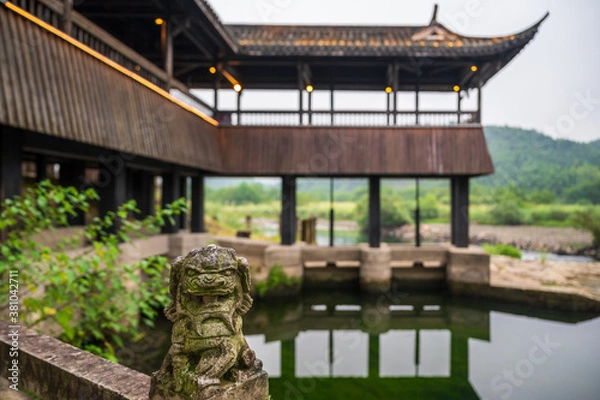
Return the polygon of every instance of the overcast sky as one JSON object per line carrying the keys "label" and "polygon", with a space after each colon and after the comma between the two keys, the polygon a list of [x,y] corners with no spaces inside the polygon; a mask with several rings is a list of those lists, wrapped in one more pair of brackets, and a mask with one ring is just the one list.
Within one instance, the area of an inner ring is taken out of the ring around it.
{"label": "overcast sky", "polygon": [[[535,40],[484,88],[484,124],[508,125],[536,129],[554,137],[580,141],[600,140],[600,22],[600,0],[438,0],[440,7],[438,20],[452,30],[462,34],[491,36],[509,34],[521,31],[536,22],[548,11],[552,14],[544,24]],[[430,21],[435,0],[376,0],[360,1],[338,0],[208,0],[225,23],[340,24],[389,25],[424,25]],[[249,93],[244,95],[243,107],[254,108],[277,107],[281,101],[271,96],[252,97]],[[338,98],[343,103],[353,102],[353,109],[364,103],[384,105],[384,95],[378,94],[375,102],[363,94]],[[227,106],[233,105],[232,97],[225,95],[222,99]],[[319,98],[314,102],[319,108]]]}

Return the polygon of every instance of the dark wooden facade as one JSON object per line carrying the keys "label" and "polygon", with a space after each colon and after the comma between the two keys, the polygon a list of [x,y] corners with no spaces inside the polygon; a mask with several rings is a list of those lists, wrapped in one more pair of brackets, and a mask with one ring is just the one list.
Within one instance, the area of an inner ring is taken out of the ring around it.
{"label": "dark wooden facade", "polygon": [[[54,0],[17,1],[0,6],[0,115],[1,141],[0,186],[2,197],[18,193],[21,160],[34,160],[42,178],[47,160],[59,160],[66,170],[62,177],[72,183],[87,167],[116,162],[124,168],[109,168],[110,184],[102,189],[107,200],[100,206],[105,212],[131,196],[138,197],[146,213],[152,213],[153,173],[163,177],[163,201],[170,201],[185,193],[187,176],[192,178],[192,231],[203,231],[203,174],[283,177],[283,243],[292,244],[295,239],[295,187],[296,177],[371,177],[370,216],[380,215],[377,190],[380,177],[439,177],[451,179],[453,244],[468,247],[468,178],[493,173],[494,169],[480,123],[481,109],[466,111],[461,108],[462,92],[477,88],[481,105],[481,87],[524,48],[537,32],[541,22],[519,34],[493,38],[475,38],[458,35],[438,23],[435,15],[429,25],[420,27],[293,27],[224,25],[204,0],[113,2],[90,0],[76,4]],[[309,92],[307,105],[300,100],[299,112],[275,112],[285,123],[246,122],[262,112],[239,109],[225,112],[196,98],[178,79],[183,79],[191,87],[223,88],[238,85],[239,93],[244,88],[296,89]],[[388,108],[380,112],[346,111],[312,111],[311,93],[314,86],[332,91],[349,89],[384,90],[388,93]],[[422,112],[419,108],[419,91],[457,91],[458,107],[455,112]],[[400,91],[417,92],[415,111],[398,111],[396,93]],[[371,246],[379,246],[379,223],[372,221]],[[187,226],[184,219],[168,232]]]}

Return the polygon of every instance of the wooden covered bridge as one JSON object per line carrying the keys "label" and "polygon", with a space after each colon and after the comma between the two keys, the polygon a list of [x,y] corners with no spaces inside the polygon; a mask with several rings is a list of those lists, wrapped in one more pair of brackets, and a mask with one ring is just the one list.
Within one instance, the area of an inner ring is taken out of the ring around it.
{"label": "wooden covered bridge", "polygon": [[[490,174],[494,171],[481,125],[481,93],[485,83],[509,63],[535,36],[542,21],[518,34],[493,37],[467,37],[451,31],[437,21],[437,10],[428,26],[291,26],[223,24],[205,0],[132,0],[125,2],[102,0],[1,0],[0,13],[0,197],[5,198],[20,194],[25,172],[33,169],[36,179],[45,179],[49,165],[60,164],[60,183],[81,186],[91,170],[101,194],[100,214],[134,197],[144,213],[153,213],[154,176],[162,176],[162,201],[168,203],[186,194],[185,178],[191,177],[191,232],[204,231],[203,178],[208,175],[282,177],[282,244],[289,245],[295,242],[297,177],[369,177],[370,247],[380,246],[380,178],[444,178],[450,181],[452,204],[452,243],[459,248],[469,246],[469,178]],[[298,90],[298,108],[292,112],[240,108],[245,89]],[[387,108],[377,111],[335,109],[334,92],[349,90],[379,91],[387,94]],[[443,92],[456,94],[454,111],[426,111],[420,103],[420,92]],[[219,107],[219,92],[225,89],[237,92],[237,108],[228,110]],[[331,108],[313,109],[313,92],[323,90],[331,92]],[[207,104],[189,91],[195,89],[214,89],[214,102]],[[407,110],[400,107],[398,93],[414,92],[414,106]],[[463,98],[467,92],[476,92],[478,100],[476,109],[463,108]],[[169,234],[187,228],[185,221],[167,228]]]}

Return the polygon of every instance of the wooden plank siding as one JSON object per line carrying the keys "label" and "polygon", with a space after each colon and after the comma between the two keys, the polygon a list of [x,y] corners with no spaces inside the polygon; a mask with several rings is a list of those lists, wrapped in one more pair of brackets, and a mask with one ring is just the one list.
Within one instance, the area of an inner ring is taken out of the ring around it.
{"label": "wooden plank siding", "polygon": [[227,175],[264,175],[363,176],[367,175],[448,177],[457,175],[476,176],[493,173],[493,167],[481,126],[384,128],[301,127],[213,126],[200,117],[35,24],[0,5],[0,124],[187,167]]}
{"label": "wooden plank siding", "polygon": [[460,175],[469,176],[492,174],[494,169],[482,128],[478,126],[452,127],[364,128],[316,127],[240,127],[220,127],[221,145],[225,170],[232,175],[281,175],[362,176],[366,175],[444,177]]}
{"label": "wooden plank siding", "polygon": [[218,139],[218,128],[138,82],[0,5],[0,124],[84,143],[122,152],[195,168],[219,171],[222,167]]}

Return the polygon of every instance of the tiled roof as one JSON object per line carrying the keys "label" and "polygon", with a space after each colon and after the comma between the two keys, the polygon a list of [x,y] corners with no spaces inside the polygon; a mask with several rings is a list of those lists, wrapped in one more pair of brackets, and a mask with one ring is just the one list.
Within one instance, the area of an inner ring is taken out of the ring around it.
{"label": "tiled roof", "polygon": [[382,26],[325,26],[295,25],[225,25],[238,45],[239,54],[251,56],[331,56],[335,57],[354,56],[418,56],[422,57],[475,56],[493,55],[526,44],[536,33],[542,21],[523,32],[515,35],[485,38],[486,37],[470,37],[459,35],[449,30],[434,20],[429,26],[404,26],[400,27]]}

